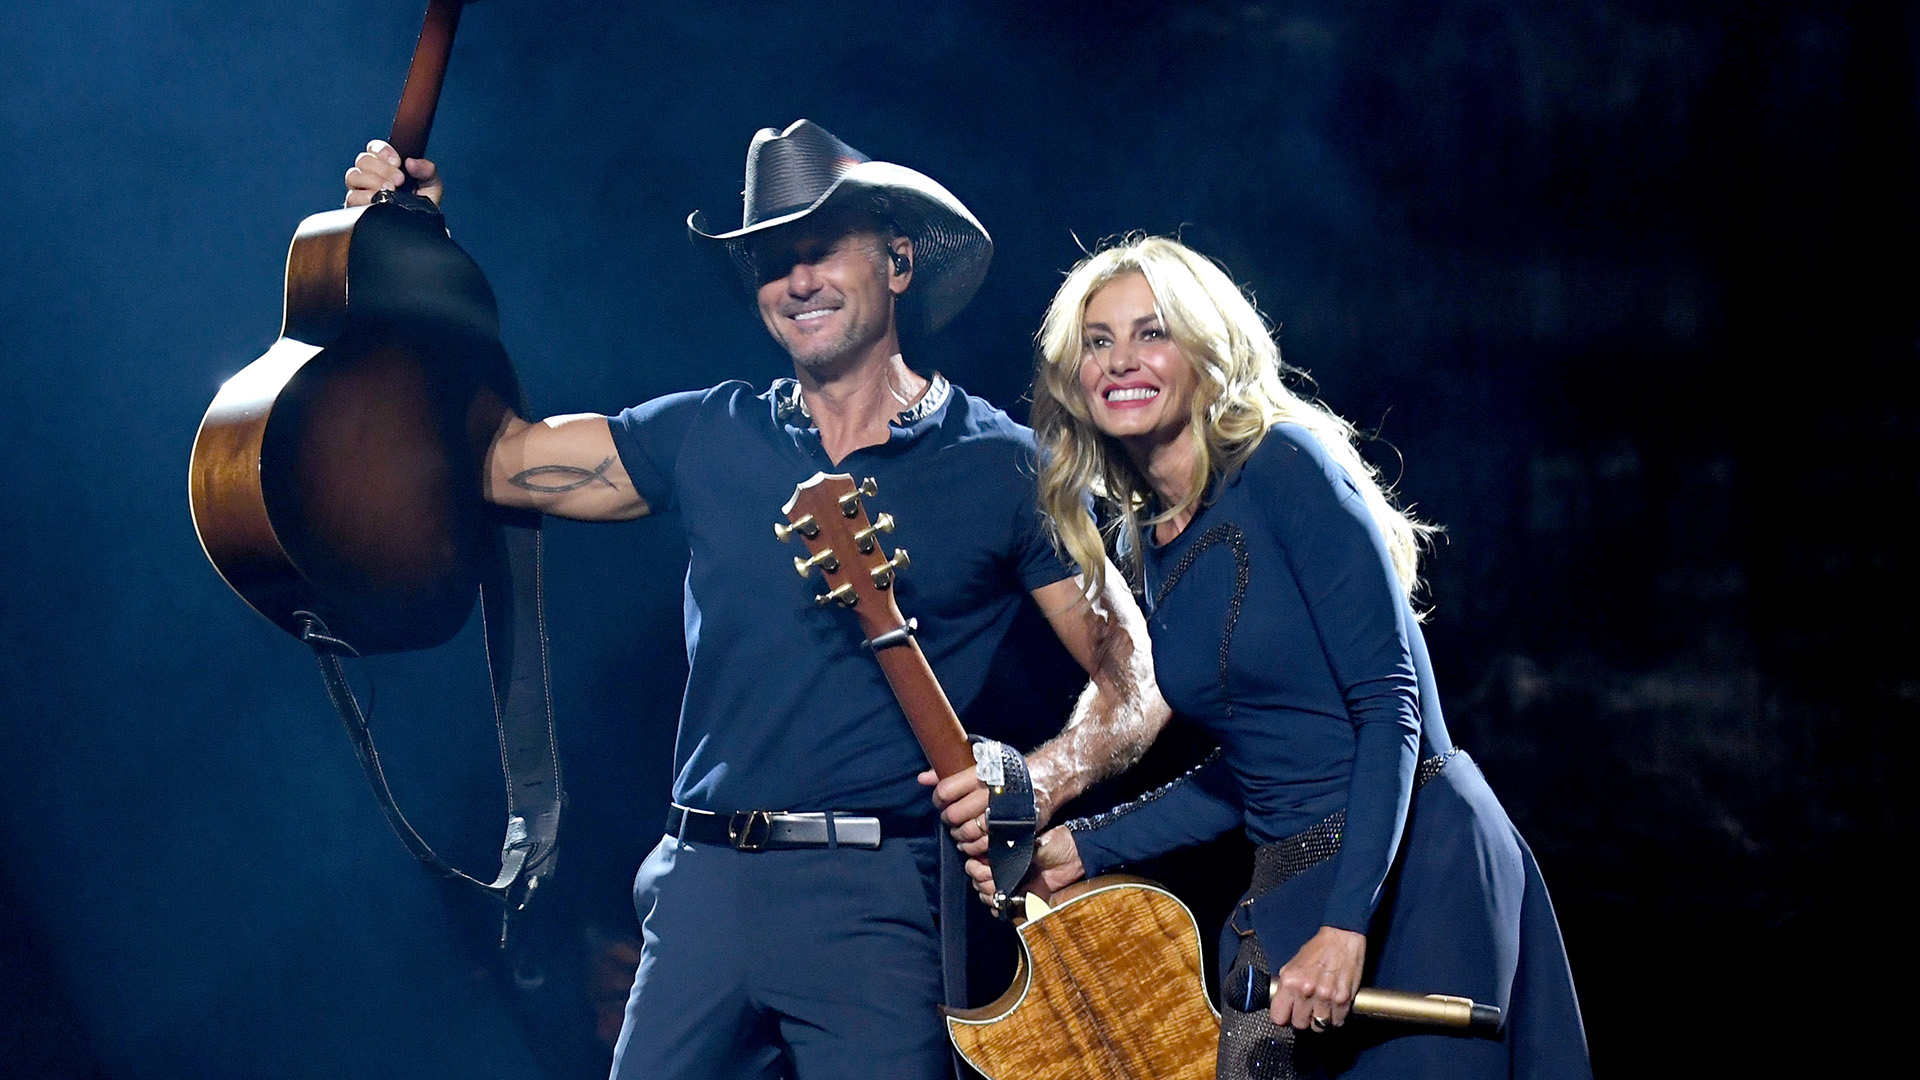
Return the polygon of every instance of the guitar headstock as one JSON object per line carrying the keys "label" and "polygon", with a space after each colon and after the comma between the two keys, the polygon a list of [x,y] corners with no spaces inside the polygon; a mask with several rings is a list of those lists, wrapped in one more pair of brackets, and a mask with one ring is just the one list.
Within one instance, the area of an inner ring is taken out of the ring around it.
{"label": "guitar headstock", "polygon": [[853,609],[870,641],[901,629],[905,624],[894,598],[893,587],[900,571],[911,565],[906,551],[898,548],[890,559],[880,546],[879,535],[894,530],[893,517],[883,512],[870,521],[861,498],[877,495],[877,483],[869,477],[856,486],[850,475],[818,473],[799,485],[783,509],[788,523],[774,525],[776,537],[784,543],[797,536],[805,542],[811,557],[794,559],[795,570],[804,578],[817,569],[823,574],[829,589],[815,598],[821,605],[836,603]]}

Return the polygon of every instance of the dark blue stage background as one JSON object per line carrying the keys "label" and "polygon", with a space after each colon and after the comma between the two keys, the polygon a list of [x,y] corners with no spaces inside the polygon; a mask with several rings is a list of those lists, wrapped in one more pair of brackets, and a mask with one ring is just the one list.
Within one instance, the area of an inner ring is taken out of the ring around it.
{"label": "dark blue stage background", "polygon": [[[1906,778],[1920,715],[1911,534],[1920,415],[1893,375],[1915,363],[1920,13],[1900,2],[1381,2],[650,4],[493,0],[466,13],[434,137],[454,234],[488,271],[534,412],[602,411],[735,375],[764,383],[783,363],[743,303],[692,257],[682,223],[693,208],[732,218],[748,136],[806,115],[869,153],[927,170],[967,201],[999,241],[987,287],[954,325],[908,355],[1018,413],[1043,303],[1082,243],[1125,230],[1179,231],[1250,285],[1328,401],[1391,442],[1374,448],[1424,515],[1449,527],[1432,565],[1432,641],[1456,736],[1482,760],[1554,884],[1602,1075],[1855,1063],[1882,1037],[1858,1003],[1905,971],[1912,947],[1886,873],[1916,837]],[[274,340],[286,244],[301,216],[336,205],[352,153],[388,126],[423,3],[12,0],[0,7],[0,133],[12,159],[0,212],[0,364],[6,401],[0,619],[0,1075],[45,1078],[586,1078],[602,1074],[589,959],[634,932],[624,890],[660,819],[680,673],[678,532],[671,522],[550,529],[552,636],[571,811],[562,867],[523,962],[509,971],[489,948],[498,913],[427,878],[387,831],[303,649],[241,605],[202,557],[186,507],[187,450],[215,388]],[[378,664],[378,732],[404,806],[457,860],[491,870],[502,803],[475,639]]]}

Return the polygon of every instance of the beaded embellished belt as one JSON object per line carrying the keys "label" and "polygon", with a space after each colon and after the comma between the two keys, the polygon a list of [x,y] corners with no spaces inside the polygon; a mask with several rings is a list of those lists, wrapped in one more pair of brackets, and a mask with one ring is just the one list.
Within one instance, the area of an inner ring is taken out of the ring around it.
{"label": "beaded embellished belt", "polygon": [[[1255,852],[1254,867],[1247,894],[1233,912],[1234,928],[1243,937],[1252,932],[1250,928],[1242,928],[1238,920],[1242,911],[1255,900],[1295,876],[1330,858],[1340,850],[1346,817],[1344,807],[1298,833],[1259,846]],[[1421,761],[1416,768],[1413,787],[1416,792],[1437,775],[1460,750],[1455,748]]]}

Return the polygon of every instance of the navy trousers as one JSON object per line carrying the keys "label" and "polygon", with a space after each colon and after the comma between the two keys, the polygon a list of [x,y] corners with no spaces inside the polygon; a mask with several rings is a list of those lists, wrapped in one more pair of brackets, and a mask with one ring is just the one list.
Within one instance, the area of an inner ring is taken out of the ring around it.
{"label": "navy trousers", "polygon": [[634,899],[643,927],[643,954],[614,1056],[613,1080],[834,1080],[869,1077],[946,1080],[953,1074],[941,1013],[941,967],[930,875],[936,870],[934,840],[887,840],[879,850],[840,848],[745,853],[667,836],[655,847],[636,876]]}

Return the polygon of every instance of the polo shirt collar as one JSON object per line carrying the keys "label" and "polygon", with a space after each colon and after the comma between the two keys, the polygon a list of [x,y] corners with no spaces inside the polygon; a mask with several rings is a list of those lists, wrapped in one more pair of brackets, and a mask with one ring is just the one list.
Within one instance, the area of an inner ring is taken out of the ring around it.
{"label": "polo shirt collar", "polygon": [[[937,371],[930,376],[928,388],[913,405],[899,413],[890,422],[895,428],[907,428],[937,413],[945,406],[952,394],[951,384]],[[798,382],[792,378],[781,378],[774,381],[770,389],[776,420],[784,424],[792,423],[796,426],[812,427],[812,420]]]}

